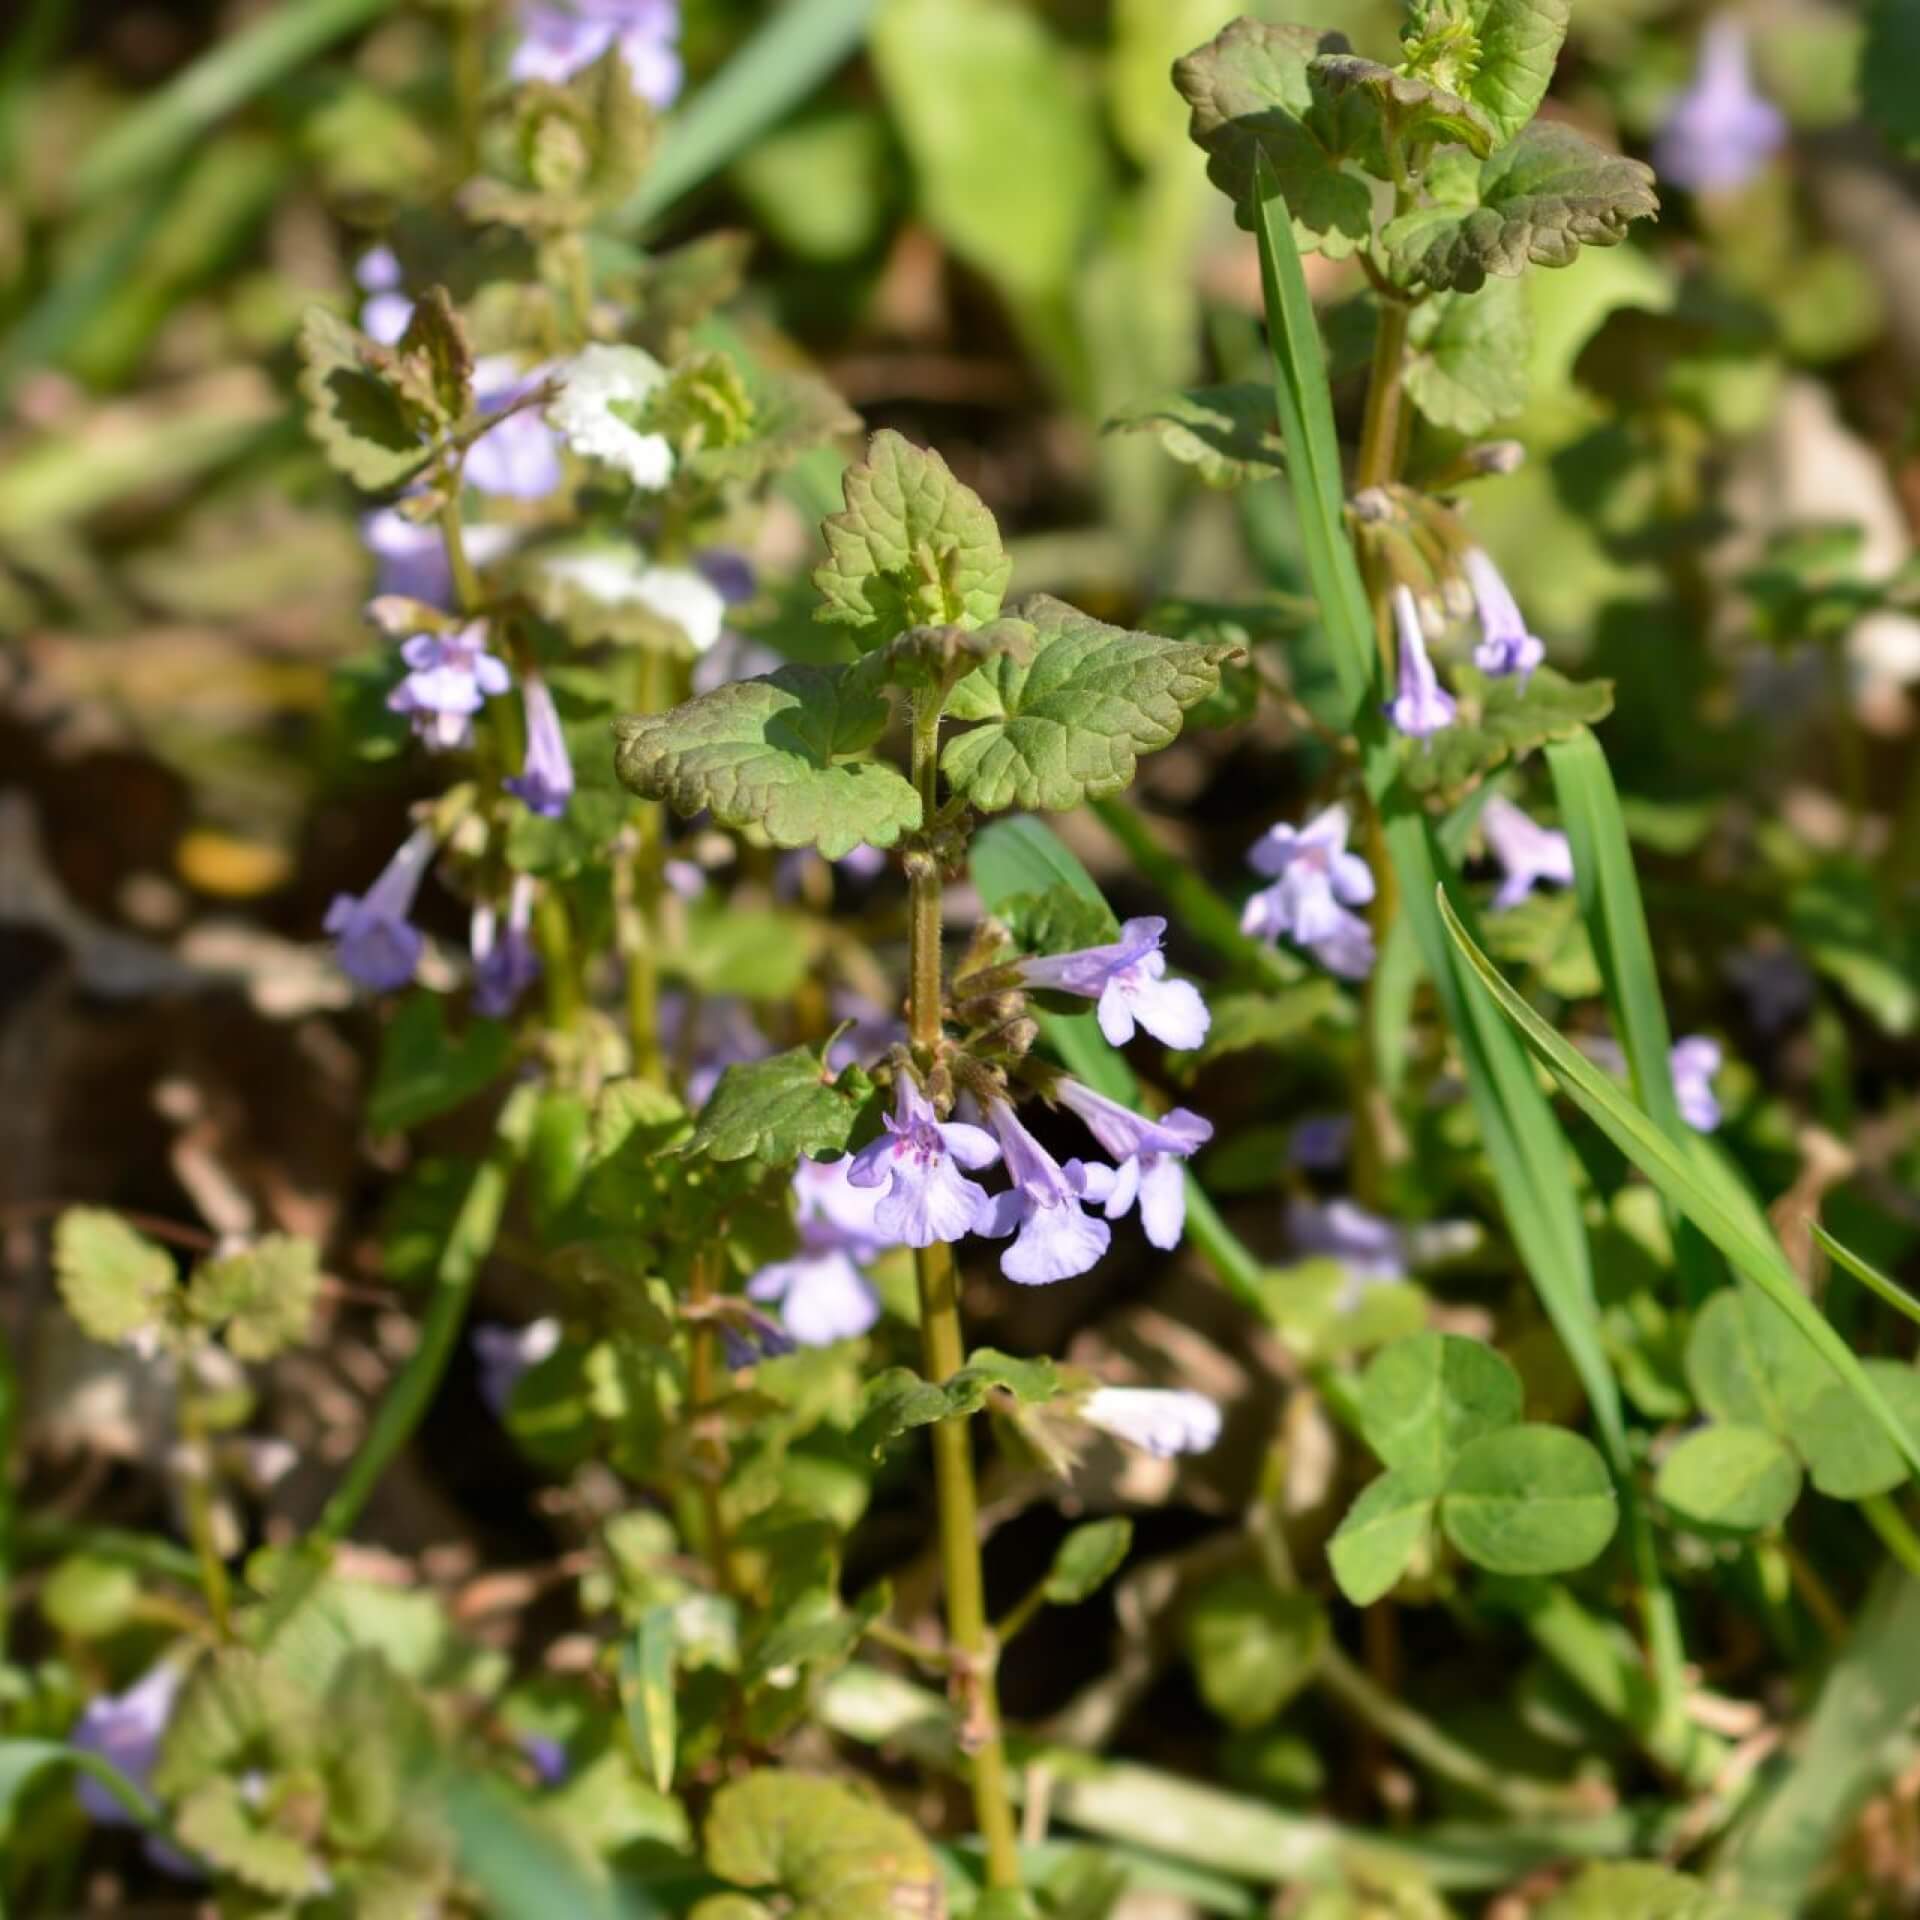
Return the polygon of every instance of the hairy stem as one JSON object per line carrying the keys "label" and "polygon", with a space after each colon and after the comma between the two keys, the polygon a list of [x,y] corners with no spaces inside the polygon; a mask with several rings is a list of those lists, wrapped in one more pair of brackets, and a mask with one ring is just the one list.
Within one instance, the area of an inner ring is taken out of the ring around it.
{"label": "hairy stem", "polygon": [[230,1637],[231,1588],[228,1573],[218,1546],[214,1510],[209,1432],[198,1393],[189,1385],[180,1400],[180,1428],[186,1463],[180,1484],[188,1532],[197,1563],[199,1582],[216,1635],[223,1641]]}
{"label": "hairy stem", "polygon": [[440,528],[454,588],[456,606],[462,614],[471,615],[479,610],[482,600],[479,579],[465,547],[463,526],[460,515],[460,474],[457,464],[449,479],[439,515]]}
{"label": "hairy stem", "polygon": [[1354,479],[1355,490],[1389,484],[1397,474],[1405,355],[1410,309],[1404,302],[1382,298]]}
{"label": "hairy stem", "polygon": [[[979,1537],[978,1505],[967,1419],[957,1415],[931,1427],[952,1686],[961,1706],[961,1739],[971,1756],[971,1781],[976,1817],[986,1848],[988,1885],[1008,1889],[1019,1885],[1018,1843],[1010,1796],[994,1671],[995,1648],[987,1618]],[[941,875],[938,855],[918,847],[907,855],[910,895],[910,1033],[915,1052],[925,1061],[934,1054],[941,1036]],[[945,1381],[958,1372],[966,1360],[952,1247],[936,1241],[918,1250],[916,1259],[924,1371],[931,1381]],[[927,699],[915,704],[912,773],[921,798],[923,826],[931,822],[937,797],[938,701]]]}
{"label": "hairy stem", "polygon": [[[694,1321],[690,1344],[689,1394],[695,1431],[694,1442],[705,1551],[718,1590],[731,1596],[737,1593],[730,1542],[722,1498],[722,1483],[727,1469],[726,1444],[717,1431],[703,1430],[703,1421],[714,1401],[719,1398],[717,1352],[720,1336],[712,1319],[703,1317]],[[689,1293],[691,1303],[702,1307],[712,1300],[716,1291],[713,1260],[703,1252],[694,1258]]]}

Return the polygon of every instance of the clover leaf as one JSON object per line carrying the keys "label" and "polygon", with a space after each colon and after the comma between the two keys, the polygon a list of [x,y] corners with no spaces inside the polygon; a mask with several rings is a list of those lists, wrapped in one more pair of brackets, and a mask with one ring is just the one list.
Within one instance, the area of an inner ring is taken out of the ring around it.
{"label": "clover leaf", "polygon": [[1183,712],[1218,688],[1220,663],[1242,651],[1233,645],[1202,645],[1114,628],[1045,595],[1020,602],[1015,611],[1035,628],[1039,640],[1028,661],[1003,654],[970,674],[955,690],[946,710],[951,718],[981,723],[947,741],[940,766],[953,790],[983,812],[1012,806],[1063,810],[1124,789],[1134,778],[1139,754],[1167,746],[1179,733]]}
{"label": "clover leaf", "polygon": [[845,509],[822,522],[829,555],[812,576],[826,602],[816,617],[851,627],[861,647],[871,648],[915,626],[976,625],[992,620],[999,611],[1012,568],[991,513],[976,493],[957,479],[938,452],[916,446],[895,431],[884,430],[873,437],[865,459],[848,468],[843,483]]}
{"label": "clover leaf", "polygon": [[665,800],[684,816],[708,809],[722,826],[760,828],[777,847],[817,846],[828,858],[840,858],[862,843],[885,848],[922,823],[920,801],[912,785],[893,768],[857,756],[877,739],[890,715],[884,696],[857,684],[844,669],[792,665],[764,677],[728,684],[661,714],[635,715],[616,721],[616,771],[626,787],[646,798]]}
{"label": "clover leaf", "polygon": [[1660,1498],[1682,1518],[1705,1527],[1737,1533],[1760,1531],[1777,1525],[1791,1511],[1801,1492],[1801,1470],[1789,1447],[1762,1428],[1737,1424],[1712,1424],[1687,1435],[1661,1463],[1654,1485]]}

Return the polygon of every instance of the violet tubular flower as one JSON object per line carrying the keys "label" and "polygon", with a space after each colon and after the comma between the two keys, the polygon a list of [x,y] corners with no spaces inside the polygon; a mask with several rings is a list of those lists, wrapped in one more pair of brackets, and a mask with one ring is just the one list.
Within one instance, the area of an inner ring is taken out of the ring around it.
{"label": "violet tubular flower", "polygon": [[462,469],[463,481],[485,495],[536,501],[555,491],[563,479],[559,436],[535,407],[515,405],[539,385],[542,373],[522,374],[509,356],[490,356],[479,361],[474,369],[475,405],[482,414],[500,413],[502,417],[468,446]]}
{"label": "violet tubular flower", "polygon": [[496,908],[489,902],[476,907],[472,916],[470,942],[473,971],[472,1005],[475,1012],[485,1018],[506,1018],[540,973],[540,963],[531,938],[530,927],[535,883],[530,875],[516,875],[510,894],[505,926],[500,926]]}
{"label": "violet tubular flower", "polygon": [[1211,1019],[1201,995],[1189,981],[1166,978],[1166,960],[1161,948],[1167,924],[1164,918],[1152,916],[1126,920],[1117,941],[1057,955],[1025,958],[1017,966],[1024,986],[1095,999],[1099,1027],[1111,1045],[1120,1046],[1133,1039],[1137,1025],[1176,1051],[1197,1048],[1206,1038]]}
{"label": "violet tubular flower", "polygon": [[1186,1204],[1184,1162],[1213,1136],[1213,1125],[1201,1116],[1179,1107],[1157,1120],[1141,1115],[1069,1077],[1056,1088],[1057,1100],[1081,1118],[1101,1147],[1116,1164],[1110,1184],[1093,1178],[1097,1169],[1085,1169],[1081,1180],[1092,1196],[1095,1186],[1105,1186],[1104,1213],[1109,1220],[1119,1219],[1137,1200],[1142,1229],[1150,1243],[1164,1252],[1178,1245],[1184,1231]]}
{"label": "violet tubular flower", "polygon": [[1676,1099],[1682,1119],[1697,1132],[1710,1133],[1718,1128],[1724,1114],[1711,1082],[1724,1064],[1724,1054],[1720,1044],[1707,1036],[1685,1036],[1670,1048],[1669,1065]]}
{"label": "violet tubular flower", "polygon": [[1248,851],[1249,865],[1275,883],[1249,897],[1242,911],[1241,930],[1254,938],[1288,939],[1314,955],[1329,971],[1346,978],[1365,978],[1376,958],[1372,934],[1367,922],[1349,909],[1371,902],[1376,887],[1366,861],[1346,848],[1351,824],[1346,807],[1335,804],[1298,828],[1284,822],[1274,826]]}
{"label": "violet tubular flower", "polygon": [[1575,877],[1571,846],[1565,833],[1543,828],[1502,795],[1494,794],[1486,802],[1479,819],[1489,852],[1501,868],[1504,876],[1492,903],[1496,911],[1507,911],[1527,899],[1538,882],[1572,885]]}
{"label": "violet tubular flower", "polygon": [[[122,1693],[97,1695],[86,1706],[68,1734],[73,1749],[105,1759],[141,1791],[151,1796],[151,1778],[182,1682],[181,1668],[163,1659]],[[124,1827],[136,1824],[123,1804],[91,1775],[81,1770],[75,1777],[75,1796],[82,1809],[97,1826]],[[143,1849],[154,1866],[178,1880],[202,1880],[205,1874],[196,1862],[159,1837],[149,1834]]]}
{"label": "violet tubular flower", "polygon": [[360,313],[361,330],[378,343],[391,346],[398,342],[411,320],[414,302],[402,292],[402,269],[391,248],[379,244],[362,255],[354,267],[354,278],[365,296]]}
{"label": "violet tubular flower", "polygon": [[1427,649],[1420,615],[1411,589],[1401,584],[1392,589],[1392,602],[1398,638],[1397,692],[1385,710],[1396,730],[1411,738],[1426,738],[1452,724],[1458,710],[1453,696],[1441,687]]}
{"label": "violet tubular flower", "polygon": [[680,25],[677,0],[533,0],[519,9],[520,37],[510,58],[509,75],[515,81],[540,80],[559,83],[596,61],[616,42],[637,93],[656,108],[666,108],[677,97],[685,77],[676,44]]}
{"label": "violet tubular flower", "polygon": [[1506,581],[1488,554],[1477,547],[1467,551],[1463,564],[1477,609],[1482,635],[1474,650],[1474,663],[1489,675],[1497,677],[1517,675],[1523,684],[1545,662],[1545,644],[1530,632]]}
{"label": "violet tubular flower", "polygon": [[1219,1406],[1192,1390],[1101,1386],[1090,1392],[1077,1408],[1083,1421],[1160,1459],[1210,1450],[1217,1443],[1223,1422]]}
{"label": "violet tubular flower", "polygon": [[1756,90],[1751,76],[1747,33],[1740,21],[1724,15],[1709,21],[1701,39],[1698,63],[1692,84],[1676,98],[1653,146],[1654,165],[1662,177],[1697,194],[1734,192],[1751,183],[1787,140],[1787,124],[1780,110]]}
{"label": "violet tubular flower", "polygon": [[478,1369],[478,1387],[483,1400],[495,1417],[504,1419],[518,1382],[527,1373],[553,1355],[561,1345],[562,1329],[559,1319],[545,1315],[519,1327],[485,1323],[476,1326],[470,1338]]}
{"label": "violet tubular flower", "polygon": [[531,673],[523,676],[522,695],[526,727],[526,747],[521,773],[504,781],[506,789],[521,798],[534,813],[554,819],[564,815],[575,786],[573,767],[553,696],[544,679]]}
{"label": "violet tubular flower", "polygon": [[415,830],[403,843],[364,895],[336,894],[326,916],[323,928],[335,938],[338,964],[354,981],[374,992],[397,991],[412,981],[424,948],[424,938],[409,919],[422,880],[435,852],[436,842],[432,829],[424,826]]}
{"label": "violet tubular flower", "polygon": [[1085,1212],[1083,1200],[1107,1198],[1115,1170],[1102,1166],[1063,1168],[1030,1133],[1007,1102],[994,1101],[988,1115],[1014,1186],[994,1197],[977,1230],[992,1238],[1016,1237],[1000,1259],[1004,1276],[1022,1285],[1045,1285],[1085,1273],[1103,1256],[1112,1240],[1108,1222]]}
{"label": "violet tubular flower", "polygon": [[895,1112],[884,1117],[884,1132],[854,1156],[846,1179],[855,1187],[888,1189],[874,1210],[875,1227],[891,1243],[919,1247],[958,1240],[978,1228],[990,1205],[986,1191],[961,1171],[981,1171],[1001,1158],[1001,1149],[984,1129],[962,1122],[943,1122],[912,1077],[902,1072],[897,1079]]}
{"label": "violet tubular flower", "polygon": [[506,693],[512,683],[505,663],[487,650],[487,626],[476,620],[450,633],[419,633],[403,641],[399,653],[409,672],[388,697],[388,708],[408,716],[416,735],[432,752],[462,749],[471,741],[473,719],[489,697]]}
{"label": "violet tubular flower", "polygon": [[884,1200],[874,1186],[853,1184],[851,1159],[825,1163],[802,1158],[796,1166],[792,1183],[801,1248],[793,1257],[763,1267],[747,1282],[748,1297],[758,1302],[779,1305],[784,1328],[800,1346],[821,1346],[866,1333],[879,1317],[880,1302],[859,1264],[873,1258],[889,1244],[875,1217]]}

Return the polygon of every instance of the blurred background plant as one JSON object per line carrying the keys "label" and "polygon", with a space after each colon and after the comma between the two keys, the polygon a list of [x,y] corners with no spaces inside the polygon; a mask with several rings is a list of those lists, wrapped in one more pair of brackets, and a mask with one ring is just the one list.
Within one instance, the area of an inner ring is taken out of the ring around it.
{"label": "blurred background plant", "polygon": [[[1587,1385],[1568,1364],[1514,1250],[1405,941],[1384,944],[1364,995],[1241,932],[1245,858],[1339,794],[1337,661],[1316,618],[1295,503],[1274,478],[1271,413],[1234,411],[1269,379],[1255,241],[1209,184],[1172,61],[1212,38],[1241,8],[1213,0],[692,0],[581,8],[286,0],[189,8],[26,0],[0,49],[0,1217],[13,1486],[0,1888],[30,1912],[162,1907],[177,1887],[164,1839],[141,1843],[110,1782],[76,1794],[36,1744],[70,1734],[143,1781],[172,1703],[167,1667],[191,1595],[223,1633],[223,1569],[339,1519],[339,1487],[429,1330],[454,1209],[499,1147],[483,1092],[507,1064],[451,1039],[438,1014],[370,1009],[332,963],[321,927],[337,894],[359,895],[437,793],[363,609],[409,555],[301,424],[297,339],[314,304],[378,333],[378,301],[495,282],[646,288],[663,361],[697,348],[936,447],[999,519],[1015,590],[1055,592],[1107,620],[1245,652],[1126,798],[975,860],[977,901],[1019,923],[1017,901],[1083,883],[1121,914],[1166,913],[1215,1023],[1204,1047],[1150,1058],[1161,1103],[1191,1103],[1215,1123],[1195,1166],[1212,1202],[1177,1257],[1118,1238],[1090,1279],[1035,1292],[973,1275],[969,1324],[997,1350],[1056,1356],[1109,1383],[1195,1387],[1226,1411],[1221,1442],[1175,1461],[1092,1442],[1062,1506],[1044,1425],[997,1387],[1004,1449],[986,1478],[988,1601],[1034,1619],[1001,1668],[1031,1881],[1045,1912],[1399,1914],[1907,1913],[1920,1901],[1914,1606],[1892,1474],[1824,1453],[1817,1383],[1701,1302],[1702,1249],[1578,1127],[1605,1351],[1661,1512],[1690,1662],[1685,1737],[1649,1736],[1617,1557],[1572,1583],[1481,1574],[1438,1550],[1361,1613],[1326,1546],[1370,1470],[1360,1369],[1421,1328],[1492,1343],[1512,1362],[1528,1421],[1579,1424]],[[1849,1341],[1891,1363],[1911,1351],[1868,1282],[1828,1268],[1816,1216],[1876,1268],[1911,1273],[1920,1236],[1920,17],[1905,0],[1710,12],[1644,0],[1576,0],[1547,118],[1652,161],[1662,213],[1568,266],[1496,283],[1473,331],[1415,321],[1405,472],[1433,490],[1458,488],[1552,668],[1614,688],[1602,733],[1676,1034],[1707,1036],[1718,1141],[1770,1214],[1802,1282]],[[854,1417],[862,1381],[899,1350],[912,1283],[896,1252],[864,1270],[880,1330],[761,1368],[747,1467],[836,1541],[786,1599],[833,1604],[742,1652],[682,1561],[699,1522],[634,1506],[647,1413],[552,1247],[580,1178],[549,1117],[492,1259],[467,1276],[483,1322],[354,1516],[327,1581],[287,1600],[301,1659],[241,1699],[157,1784],[215,1856],[279,1781],[272,1833],[298,1856],[250,1856],[238,1913],[298,1901],[315,1847],[365,1912],[763,1909],[725,1887],[780,1882],[805,1912],[858,1913],[765,1838],[809,1817],[939,1904],[975,1902],[958,1753],[917,1655],[869,1635],[874,1583],[890,1577],[894,1619],[932,1617],[936,1585],[917,1455],[880,1465]],[[891,1019],[904,949],[901,889],[807,856],[678,833],[658,876],[669,955],[659,1040],[690,1101],[702,1068]],[[560,83],[617,47],[658,125],[581,226],[462,227],[476,173],[501,181],[500,89],[509,78]],[[852,423],[827,411],[725,529],[748,573],[721,645],[821,659],[808,581]],[[1485,941],[1507,975],[1602,1050],[1609,958],[1550,853],[1502,852],[1495,800],[1450,817],[1455,845],[1496,888],[1544,857]],[[171,1375],[88,1340],[47,1229],[63,1202],[114,1208],[145,1234],[108,1262],[179,1301]],[[1377,323],[1358,262],[1309,254],[1336,405],[1356,438]],[[448,1827],[413,1832],[393,1790],[348,1779],[458,1729],[497,1764],[448,1788]],[[1262,9],[1392,58],[1401,17],[1375,3]],[[472,936],[460,903],[423,893],[421,979],[444,992]],[[1350,1130],[1358,1060],[1370,1053],[1402,1137],[1383,1166]],[[808,1770],[772,1821],[717,1754]],[[1543,820],[1569,805],[1536,764],[1473,769]],[[528,313],[495,309],[525,375],[584,331],[543,339]],[[1118,1580],[1076,1522],[1130,1518],[1133,1554]],[[493,493],[490,525],[537,530],[539,509]],[[1662,1859],[1714,1874],[1726,1904],[1663,1875]]]}

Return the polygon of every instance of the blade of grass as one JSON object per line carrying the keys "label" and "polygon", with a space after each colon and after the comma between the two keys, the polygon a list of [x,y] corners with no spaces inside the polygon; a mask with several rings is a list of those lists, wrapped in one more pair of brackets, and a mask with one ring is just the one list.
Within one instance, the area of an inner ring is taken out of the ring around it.
{"label": "blade of grass", "polygon": [[1449,933],[1471,967],[1489,1005],[1497,1007],[1574,1101],[1681,1212],[1693,1221],[1729,1260],[1783,1312],[1849,1387],[1920,1481],[1920,1444],[1895,1415],[1853,1353],[1800,1290],[1792,1268],[1776,1242],[1757,1233],[1752,1221],[1728,1206],[1712,1180],[1700,1178],[1698,1159],[1667,1139],[1619,1087],[1557,1034],[1505,979],[1471,937],[1443,895],[1438,903]]}
{"label": "blade of grass", "polygon": [[615,230],[629,235],[641,231],[683,195],[721,169],[804,98],[860,45],[879,0],[789,0],[774,10],[764,26],[670,122],[660,150],[640,188],[611,218]]}
{"label": "blade of grass", "polygon": [[1849,1249],[1818,1223],[1812,1223],[1811,1231],[1818,1244],[1837,1264],[1907,1318],[1920,1323],[1920,1303],[1895,1281],[1871,1263]]}
{"label": "blade of grass", "polygon": [[1920,1640],[1920,1582],[1888,1568],[1878,1577],[1852,1636],[1829,1671],[1808,1725],[1776,1783],[1730,1838],[1719,1859],[1731,1892],[1789,1913],[1802,1913],[1815,1883],[1826,1872],[1836,1846],[1870,1794],[1888,1778],[1896,1751],[1892,1742],[1920,1703],[1920,1665],[1912,1652]]}
{"label": "blade of grass", "polygon": [[70,204],[85,208],[124,192],[186,152],[216,121],[296,68],[309,57],[371,22],[390,7],[394,0],[291,0],[261,14],[252,26],[219,41],[170,82],[112,126],[79,161],[70,184]]}
{"label": "blade of grass", "polygon": [[1318,326],[1283,197],[1263,156],[1257,162],[1252,211],[1260,257],[1276,402],[1308,568],[1361,750],[1364,781],[1376,807],[1406,916],[1462,1057],[1470,1097],[1512,1238],[1581,1383],[1617,1481],[1628,1543],[1641,1591],[1655,1681],[1655,1714],[1638,1729],[1665,1749],[1683,1738],[1683,1654],[1677,1618],[1634,1481],[1619,1390],[1600,1337],[1588,1243],[1569,1171],[1570,1149],[1521,1047],[1494,1010],[1472,994],[1436,907],[1443,887],[1470,913],[1433,824],[1399,779],[1399,756],[1381,710],[1379,657],[1371,608],[1346,531],[1337,436]]}
{"label": "blade of grass", "polygon": [[[1594,736],[1583,728],[1570,739],[1550,744],[1545,751],[1574,861],[1576,890],[1636,1099],[1669,1139],[1684,1141],[1692,1133],[1679,1110],[1670,1067],[1672,1038],[1625,822],[1607,758]],[[1677,1217],[1673,1222],[1676,1263],[1684,1299],[1697,1305],[1718,1282],[1715,1266],[1697,1231]]]}

